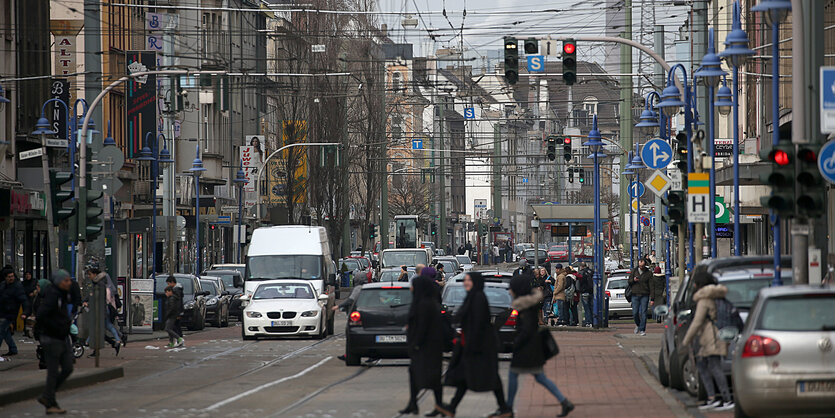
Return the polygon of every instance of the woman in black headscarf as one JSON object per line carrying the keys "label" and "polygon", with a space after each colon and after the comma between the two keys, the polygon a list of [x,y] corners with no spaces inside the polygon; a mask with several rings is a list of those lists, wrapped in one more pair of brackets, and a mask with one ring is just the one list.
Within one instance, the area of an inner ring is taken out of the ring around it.
{"label": "woman in black headscarf", "polygon": [[437,292],[435,282],[426,273],[427,267],[420,276],[412,280],[412,286],[413,298],[409,313],[407,332],[408,353],[411,361],[409,369],[410,397],[408,406],[399,412],[403,414],[418,414],[417,396],[420,389],[426,388],[433,391],[436,403],[435,410],[444,415],[450,415],[442,406],[442,392],[441,377],[442,359],[444,348],[441,312],[441,308],[437,298]]}
{"label": "woman in black headscarf", "polygon": [[508,407],[505,401],[501,380],[498,374],[498,336],[495,329],[490,322],[490,311],[488,301],[484,292],[484,280],[480,272],[470,272],[464,277],[463,286],[467,291],[467,295],[461,307],[456,314],[456,318],[461,328],[461,335],[460,342],[461,346],[460,361],[455,365],[451,365],[448,374],[448,384],[456,385],[456,392],[450,404],[445,408],[453,414],[464,395],[468,389],[476,392],[493,391],[500,408],[489,417],[512,417],[512,409]]}

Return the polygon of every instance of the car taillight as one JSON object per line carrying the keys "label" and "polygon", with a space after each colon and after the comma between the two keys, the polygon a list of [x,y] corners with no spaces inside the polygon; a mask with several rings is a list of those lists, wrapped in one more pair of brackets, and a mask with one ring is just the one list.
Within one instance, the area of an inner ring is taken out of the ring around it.
{"label": "car taillight", "polygon": [[349,322],[349,326],[355,326],[362,325],[360,312],[356,311],[353,311],[349,316],[350,321]]}
{"label": "car taillight", "polygon": [[779,354],[780,350],[780,346],[778,342],[772,338],[753,335],[746,341],[742,355],[743,358],[754,357],[773,356]]}
{"label": "car taillight", "polygon": [[606,291],[605,294],[607,298],[611,298],[611,295],[610,291]]}
{"label": "car taillight", "polygon": [[508,318],[505,323],[506,326],[515,326],[517,322],[518,315],[518,311],[514,308],[511,312],[510,316]]}

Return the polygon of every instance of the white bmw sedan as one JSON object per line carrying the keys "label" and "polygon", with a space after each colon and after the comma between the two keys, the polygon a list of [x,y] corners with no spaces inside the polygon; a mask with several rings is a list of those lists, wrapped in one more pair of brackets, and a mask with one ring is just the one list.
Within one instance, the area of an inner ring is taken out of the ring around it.
{"label": "white bmw sedan", "polygon": [[282,279],[265,281],[259,284],[244,311],[242,322],[242,336],[244,340],[252,340],[259,337],[278,336],[298,336],[307,335],[316,338],[322,338],[327,334],[326,321],[326,306],[328,295],[324,294],[319,295],[316,290],[308,281]]}

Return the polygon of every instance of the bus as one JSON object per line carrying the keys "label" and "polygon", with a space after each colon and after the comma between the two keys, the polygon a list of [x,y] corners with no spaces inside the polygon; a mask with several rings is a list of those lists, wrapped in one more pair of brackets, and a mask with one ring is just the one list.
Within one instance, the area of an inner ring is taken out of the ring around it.
{"label": "bus", "polygon": [[418,215],[397,215],[394,217],[395,221],[395,248],[419,248],[418,231]]}

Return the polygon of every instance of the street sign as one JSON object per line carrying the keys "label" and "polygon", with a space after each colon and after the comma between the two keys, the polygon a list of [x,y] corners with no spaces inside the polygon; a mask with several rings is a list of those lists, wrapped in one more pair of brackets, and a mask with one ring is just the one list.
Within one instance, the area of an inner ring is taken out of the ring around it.
{"label": "street sign", "polygon": [[729,212],[725,206],[724,197],[720,196],[715,196],[715,207],[716,205],[715,214],[715,223],[720,224],[726,224],[730,222]]}
{"label": "street sign", "polygon": [[474,199],[474,219],[484,219],[488,216],[487,203],[487,199]]}
{"label": "street sign", "polygon": [[631,197],[636,198],[641,197],[644,195],[645,191],[645,186],[641,183],[637,181],[634,181],[630,184],[629,189],[629,193]]}
{"label": "street sign", "polygon": [[733,238],[733,227],[728,225],[724,225],[716,224],[715,229],[716,238]]}
{"label": "street sign", "polygon": [[656,170],[645,183],[646,187],[652,192],[656,195],[660,197],[670,188],[671,184],[670,178],[665,175],[662,171]]}
{"label": "street sign", "polygon": [[688,178],[688,206],[687,210],[688,220],[691,223],[707,223],[710,221],[709,216],[710,212],[708,204],[709,186],[709,173],[689,173]]}
{"label": "street sign", "polygon": [[528,183],[528,178],[524,177],[522,180],[523,183]]}
{"label": "street sign", "polygon": [[835,183],[835,140],[830,140],[821,147],[818,157],[818,162],[819,170],[824,179],[831,183]]}
{"label": "street sign", "polygon": [[553,56],[559,56],[562,51],[562,41],[548,39],[540,42],[540,50],[544,55]]}
{"label": "street sign", "polygon": [[316,53],[321,53],[325,52],[325,45],[323,44],[315,44],[311,45],[311,52]]}
{"label": "street sign", "polygon": [[469,107],[464,109],[464,115],[465,119],[475,119],[475,114],[474,107]]}
{"label": "street sign", "polygon": [[544,55],[527,55],[527,70],[529,73],[538,72],[544,72],[545,70],[544,59]]}
{"label": "street sign", "polygon": [[231,224],[231,216],[225,215],[217,215],[215,220],[213,221],[210,220],[210,223],[217,224]]}
{"label": "street sign", "polygon": [[46,144],[44,144],[48,147],[63,148],[67,148],[68,146],[68,140],[64,139],[46,138]]}
{"label": "street sign", "polygon": [[679,191],[683,189],[683,185],[682,172],[677,169],[669,169],[667,173],[669,175],[671,184],[670,189],[675,191]]}
{"label": "street sign", "polygon": [[641,216],[641,224],[646,227],[649,227],[650,225],[650,221],[647,217],[643,216]]}
{"label": "street sign", "polygon": [[820,128],[822,133],[835,133],[835,67],[820,67],[820,114],[821,124]]}
{"label": "street sign", "polygon": [[638,210],[638,200],[633,198],[631,202],[632,213],[633,212],[637,212]]}
{"label": "street sign", "polygon": [[225,213],[236,214],[240,211],[238,211],[238,206],[222,206],[221,209],[221,213]]}
{"label": "street sign", "polygon": [[672,148],[668,142],[660,138],[654,138],[645,143],[641,151],[641,158],[643,162],[648,168],[655,169],[659,169],[667,167],[672,160]]}
{"label": "street sign", "polygon": [[420,138],[416,139],[413,139],[412,142],[412,149],[417,150],[422,150],[423,148],[423,140]]}
{"label": "street sign", "polygon": [[27,151],[20,152],[19,156],[20,160],[24,160],[34,158],[43,155],[43,149],[41,148],[37,148]]}

